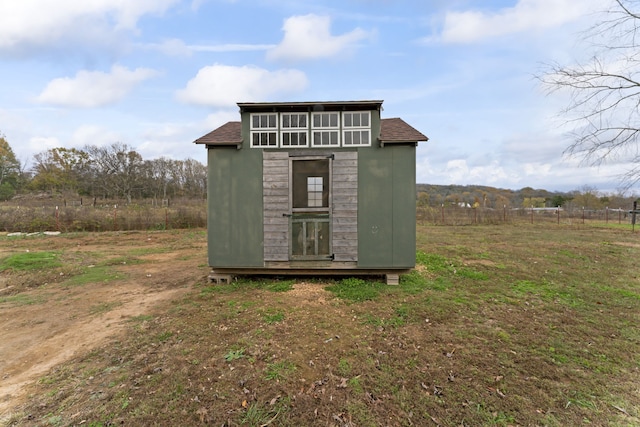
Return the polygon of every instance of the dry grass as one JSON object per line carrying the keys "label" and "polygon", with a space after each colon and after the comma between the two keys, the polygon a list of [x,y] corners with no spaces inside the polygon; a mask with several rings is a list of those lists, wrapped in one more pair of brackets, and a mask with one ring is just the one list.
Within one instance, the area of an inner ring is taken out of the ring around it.
{"label": "dry grass", "polygon": [[[204,259],[194,260],[193,287],[185,295],[144,315],[131,318],[123,334],[52,369],[27,390],[31,399],[5,419],[6,425],[117,425],[380,426],[491,426],[640,425],[640,278],[638,234],[627,229],[559,226],[522,226],[418,227],[418,267],[396,287],[351,278],[339,281],[243,279],[229,285],[213,286],[202,280],[195,267]],[[181,250],[178,233],[164,237],[164,245],[179,254]],[[110,234],[90,235],[93,240],[109,239]],[[113,246],[112,251],[126,253],[132,248]]]}

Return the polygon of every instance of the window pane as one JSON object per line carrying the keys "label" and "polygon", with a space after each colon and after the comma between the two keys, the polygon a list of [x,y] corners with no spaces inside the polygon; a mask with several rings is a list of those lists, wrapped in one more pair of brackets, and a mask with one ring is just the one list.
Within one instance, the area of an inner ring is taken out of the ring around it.
{"label": "window pane", "polygon": [[360,115],[359,113],[355,113],[354,115],[353,113],[353,125],[354,127],[358,127],[361,126],[360,121]]}
{"label": "window pane", "polygon": [[369,145],[370,143],[369,135],[369,131],[362,131],[361,134],[361,143],[364,145]]}
{"label": "window pane", "polygon": [[300,133],[299,136],[300,137],[299,141],[299,145],[304,146],[308,145],[307,144],[307,134],[305,133]]}
{"label": "window pane", "polygon": [[283,114],[282,117],[282,124],[283,128],[287,128],[291,127],[291,116],[287,114]]}
{"label": "window pane", "polygon": [[321,115],[318,114],[314,114],[313,117],[313,126],[317,128],[318,127],[320,127],[321,121]]}
{"label": "window pane", "polygon": [[360,132],[356,132],[358,131],[354,132],[353,133],[353,144],[355,145],[359,145],[361,144],[360,137]]}
{"label": "window pane", "polygon": [[315,223],[310,221],[306,223],[306,240],[304,250],[305,248],[305,255],[316,255],[315,244],[316,239],[315,238]]}
{"label": "window pane", "polygon": [[304,223],[300,222],[292,222],[292,234],[291,238],[292,246],[292,255],[303,255],[303,250],[305,238],[303,227]]}
{"label": "window pane", "polygon": [[350,113],[345,113],[344,116],[344,126],[347,127],[351,127],[352,125],[352,114]]}
{"label": "window pane", "polygon": [[323,132],[322,135],[322,140],[321,144],[324,145],[329,145],[329,136],[330,136],[329,132]]}
{"label": "window pane", "polygon": [[307,118],[306,114],[303,114],[299,116],[299,127],[307,127]]}
{"label": "window pane", "polygon": [[330,132],[331,141],[330,142],[331,145],[338,145],[338,132]]}
{"label": "window pane", "polygon": [[343,145],[351,145],[352,143],[352,138],[351,131],[346,131],[344,137],[345,138],[343,143],[345,144]]}
{"label": "window pane", "polygon": [[328,221],[322,222],[317,223],[317,233],[318,245],[317,243],[318,250],[317,255],[330,255],[330,249],[329,240],[330,242],[329,233],[329,222]]}
{"label": "window pane", "polygon": [[329,125],[329,115],[327,114],[322,114],[322,127],[328,127]]}
{"label": "window pane", "polygon": [[369,125],[369,114],[367,113],[362,113],[362,117],[361,126],[366,127],[370,126]]}
{"label": "window pane", "polygon": [[330,116],[330,126],[333,127],[338,127],[338,114],[336,113],[331,113]]}

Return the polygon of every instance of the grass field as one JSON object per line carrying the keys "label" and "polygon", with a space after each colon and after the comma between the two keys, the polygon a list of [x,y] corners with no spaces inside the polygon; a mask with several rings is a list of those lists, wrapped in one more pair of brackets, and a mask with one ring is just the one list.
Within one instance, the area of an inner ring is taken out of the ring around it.
{"label": "grass field", "polygon": [[[310,278],[243,278],[228,285],[212,285],[206,281],[206,241],[203,233],[157,232],[132,234],[143,242],[137,245],[115,233],[87,234],[56,239],[0,239],[10,249],[0,254],[0,277],[11,291],[0,294],[0,311],[18,308],[28,310],[61,298],[63,293],[93,285],[82,276],[90,273],[103,290],[151,278],[152,265],[163,266],[162,277],[181,277],[177,284],[165,283],[162,288],[181,286],[181,293],[141,311],[118,316],[122,330],[51,368],[26,387],[24,397],[0,418],[6,426],[152,426],[185,425],[250,426],[640,426],[640,235],[623,226],[520,225],[516,226],[418,226],[417,267],[396,286],[387,286],[371,278],[318,279]],[[32,262],[46,264],[49,278],[64,272],[63,278],[41,289],[30,276],[37,273],[23,253],[26,246],[38,254]],[[86,301],[86,319],[99,318],[119,309],[119,299]],[[157,283],[144,289],[150,294],[160,289]]]}

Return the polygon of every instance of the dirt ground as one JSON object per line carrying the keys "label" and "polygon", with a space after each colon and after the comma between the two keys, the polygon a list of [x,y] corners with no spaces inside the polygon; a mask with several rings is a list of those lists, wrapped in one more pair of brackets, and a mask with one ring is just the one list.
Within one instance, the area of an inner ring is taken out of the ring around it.
{"label": "dirt ground", "polygon": [[38,380],[51,368],[70,359],[77,354],[87,352],[119,333],[131,318],[143,315],[160,303],[176,297],[188,290],[194,282],[203,280],[208,271],[206,264],[206,241],[202,235],[179,247],[169,248],[165,243],[167,236],[159,233],[116,233],[100,236],[99,243],[90,238],[79,239],[60,236],[33,236],[10,239],[0,250],[0,258],[17,251],[59,250],[76,251],[89,263],[97,258],[115,257],[114,248],[130,248],[135,264],[120,260],[116,269],[123,275],[118,280],[71,286],[64,284],[64,273],[58,273],[57,283],[49,283],[27,288],[8,273],[0,273],[0,300],[7,299],[0,307],[0,419],[14,407],[23,403],[27,397],[24,390],[26,385]]}

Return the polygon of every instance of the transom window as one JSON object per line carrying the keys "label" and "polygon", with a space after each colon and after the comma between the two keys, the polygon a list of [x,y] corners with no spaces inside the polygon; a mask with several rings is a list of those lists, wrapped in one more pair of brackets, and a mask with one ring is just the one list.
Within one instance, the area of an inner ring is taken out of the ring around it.
{"label": "transom window", "polygon": [[355,130],[351,131],[345,130],[343,140],[343,146],[369,146],[371,142],[369,137],[370,133],[368,130]]}
{"label": "transom window", "polygon": [[343,112],[343,126],[346,128],[357,128],[355,127],[364,128],[370,128],[370,112],[366,111],[364,112]]}
{"label": "transom window", "polygon": [[347,147],[368,146],[372,145],[371,122],[371,111],[356,111],[352,112],[295,112],[251,113],[250,118],[250,146],[255,148],[328,147]]}
{"label": "transom window", "polygon": [[371,145],[370,132],[370,112],[367,111],[363,112],[343,112],[343,146],[367,146]]}
{"label": "transom window", "polygon": [[251,114],[251,147],[278,147],[277,134],[277,113],[266,113],[264,114]]}
{"label": "transom window", "polygon": [[281,146],[286,147],[293,146],[304,147],[308,146],[308,113],[281,113]]}
{"label": "transom window", "polygon": [[313,123],[312,124],[312,145],[316,147],[321,146],[340,146],[339,133],[339,113],[335,112],[324,112],[322,113],[313,113],[312,116]]}

